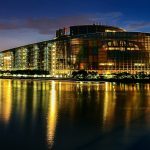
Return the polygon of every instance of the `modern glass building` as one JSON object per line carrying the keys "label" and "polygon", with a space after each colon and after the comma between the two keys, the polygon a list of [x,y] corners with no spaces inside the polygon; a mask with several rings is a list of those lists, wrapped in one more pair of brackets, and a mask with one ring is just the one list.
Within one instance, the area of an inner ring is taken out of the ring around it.
{"label": "modern glass building", "polygon": [[0,52],[0,70],[3,72],[9,72],[14,73],[20,70],[20,73],[31,74],[36,74],[40,73],[47,74],[51,76],[66,76],[70,75],[73,71],[82,70],[99,72],[97,73],[102,74],[108,74],[126,72],[134,74],[141,72],[148,74],[150,73],[150,33],[132,32],[128,32],[123,29],[111,26],[101,25],[83,25],[81,26],[72,26],[68,28],[60,29],[56,31],[56,38],[51,40],[24,46]]}

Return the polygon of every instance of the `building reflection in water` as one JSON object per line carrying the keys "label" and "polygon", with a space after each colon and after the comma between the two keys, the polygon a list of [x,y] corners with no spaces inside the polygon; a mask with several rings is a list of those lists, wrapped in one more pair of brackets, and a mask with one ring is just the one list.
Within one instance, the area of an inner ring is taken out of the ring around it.
{"label": "building reflection in water", "polygon": [[47,139],[49,148],[51,148],[53,146],[54,142],[55,134],[56,130],[57,118],[57,106],[58,108],[57,104],[56,91],[56,87],[55,83],[56,85],[55,81],[52,81],[51,84],[50,98],[49,100],[48,109],[47,124]]}
{"label": "building reflection in water", "polygon": [[[32,135],[30,141],[34,137],[36,142],[43,140],[47,145],[51,149],[58,141],[67,135],[69,137],[74,134],[75,135],[81,134],[74,133],[72,130],[81,132],[85,134],[91,130],[93,130],[98,134],[105,132],[110,132],[118,125],[123,125],[124,139],[127,140],[131,132],[133,123],[138,118],[142,118],[146,125],[150,130],[150,105],[149,96],[150,84],[134,84],[114,83],[84,82],[46,81],[32,80],[0,80],[0,125],[4,124],[7,128],[9,124],[13,128],[12,124],[18,127],[19,131],[20,131],[26,135],[25,131],[27,131],[27,136]],[[90,135],[95,134],[90,131]],[[34,136],[38,134],[41,135],[36,137]],[[68,129],[72,134],[68,133]],[[64,142],[68,141],[64,138]],[[57,121],[59,116],[59,122]],[[57,132],[55,131],[57,126]],[[63,126],[65,123],[65,127]],[[16,132],[17,131],[13,129]]]}
{"label": "building reflection in water", "polygon": [[0,120],[1,120],[6,124],[4,125],[8,125],[9,123],[9,122],[11,116],[12,108],[12,87],[11,80],[0,80]]}
{"label": "building reflection in water", "polygon": [[27,90],[28,88],[27,81],[16,80],[12,80],[12,93],[13,103],[15,104],[13,110],[19,118],[19,120],[18,121],[22,124],[19,124],[23,126],[23,124],[25,121],[25,116],[27,115],[26,108],[27,110],[26,104],[27,106]]}
{"label": "building reflection in water", "polygon": [[105,85],[104,97],[103,106],[103,125],[104,131],[108,130],[112,128],[114,122],[115,112],[116,97],[116,93],[112,83],[106,82]]}
{"label": "building reflection in water", "polygon": [[27,93],[27,89],[28,89],[27,85],[27,81],[24,81],[18,84],[21,84],[20,88],[18,89],[20,89],[19,92],[15,93],[19,95],[20,99],[17,99],[18,104],[17,107],[18,105],[18,110],[19,110],[18,114],[20,114],[20,117],[22,124],[25,122],[25,118],[27,114],[27,99],[28,101]]}
{"label": "building reflection in water", "polygon": [[32,110],[33,118],[33,123],[34,123],[37,113],[37,109],[38,103],[37,99],[38,95],[37,92],[38,94],[38,82],[33,81],[33,98],[32,96],[33,102],[32,108],[33,112]]}

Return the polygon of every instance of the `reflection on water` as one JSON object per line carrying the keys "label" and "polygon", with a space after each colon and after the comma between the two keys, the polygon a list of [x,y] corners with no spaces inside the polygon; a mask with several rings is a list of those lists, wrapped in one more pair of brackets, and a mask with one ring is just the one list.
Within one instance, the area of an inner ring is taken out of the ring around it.
{"label": "reflection on water", "polygon": [[110,128],[110,126],[114,120],[115,107],[116,101],[115,103],[116,97],[116,93],[114,89],[112,88],[114,88],[113,85],[107,82],[105,84],[105,90],[106,92],[104,94],[103,111],[103,126],[105,131],[107,128],[107,127]]}
{"label": "reflection on water", "polygon": [[[24,80],[0,80],[0,133],[1,131],[0,140],[0,148],[4,147],[9,149],[11,147],[17,149],[38,149],[44,150],[53,149],[59,150],[72,149],[84,146],[88,143],[92,143],[91,141],[97,137],[107,134],[110,138],[113,135],[117,128],[120,134],[123,134],[120,142],[126,141],[127,146],[137,139],[137,135],[131,140],[132,129],[136,127],[136,131],[149,131],[150,127],[150,105],[149,96],[150,84],[126,84],[120,83],[120,84],[104,82],[105,83],[95,82],[76,82],[54,81]],[[103,142],[98,138],[95,143],[91,144],[91,147],[99,144],[103,148]],[[115,135],[116,138],[120,139],[120,137]],[[140,132],[139,136],[141,136]]]}
{"label": "reflection on water", "polygon": [[2,120],[5,124],[6,126],[9,122],[11,113],[11,109],[12,105],[11,107],[12,99],[12,85],[10,80],[5,80],[7,81],[3,82],[0,80],[0,119],[2,119]]}
{"label": "reflection on water", "polygon": [[57,107],[56,94],[55,83],[56,82],[52,81],[51,87],[51,91],[50,95],[51,94],[48,107],[49,107],[48,110],[48,117],[47,121],[48,119],[47,126],[47,136],[49,148],[51,148],[53,146],[55,134],[57,119]]}

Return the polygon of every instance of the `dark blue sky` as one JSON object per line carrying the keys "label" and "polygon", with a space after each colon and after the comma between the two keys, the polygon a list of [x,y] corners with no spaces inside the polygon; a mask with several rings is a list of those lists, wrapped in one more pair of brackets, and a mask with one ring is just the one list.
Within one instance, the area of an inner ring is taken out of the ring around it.
{"label": "dark blue sky", "polygon": [[72,25],[87,24],[100,23],[117,26],[124,28],[130,31],[135,31],[150,32],[150,9],[149,11],[150,1],[148,0],[103,0],[1,0],[0,3],[0,50],[2,50],[31,43],[45,40],[49,40],[55,36],[55,30],[62,27],[66,27]]}

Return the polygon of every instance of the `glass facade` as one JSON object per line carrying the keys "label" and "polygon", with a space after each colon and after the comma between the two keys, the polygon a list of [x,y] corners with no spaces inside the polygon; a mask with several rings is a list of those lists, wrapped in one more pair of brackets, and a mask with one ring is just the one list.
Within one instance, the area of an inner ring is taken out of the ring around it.
{"label": "glass facade", "polygon": [[12,70],[13,68],[13,66],[12,65],[14,60],[13,53],[8,51],[0,55],[0,61],[2,62],[1,65],[1,70]]}
{"label": "glass facade", "polygon": [[[111,30],[105,30],[105,32],[88,33],[84,34],[84,30],[83,34],[77,34],[67,37],[62,37],[64,38],[58,37],[58,42],[56,43],[62,43],[61,50],[64,51],[64,44],[65,40],[67,45],[68,43],[67,49],[66,56],[65,54],[67,64],[65,64],[65,66],[69,66],[69,69],[73,71],[74,70],[80,70],[95,71],[99,73],[100,74],[108,74],[125,72],[133,74],[135,74],[139,72],[143,72],[147,74],[149,74],[150,66],[150,34],[148,33],[132,32],[127,32],[124,30],[120,30],[118,33],[118,30],[111,28]],[[63,57],[64,55],[62,51]]]}
{"label": "glass facade", "polygon": [[28,45],[0,52],[0,69],[1,71],[5,70],[9,71],[16,70],[33,70],[46,71],[52,76],[66,76],[70,74],[74,71],[79,70],[95,71],[101,74],[108,74],[126,72],[133,74],[135,74],[139,72],[150,73],[150,33],[128,32],[120,28],[110,26],[92,25],[84,26],[73,26],[68,29],[59,29],[56,33],[56,38],[52,40],[42,42]]}

